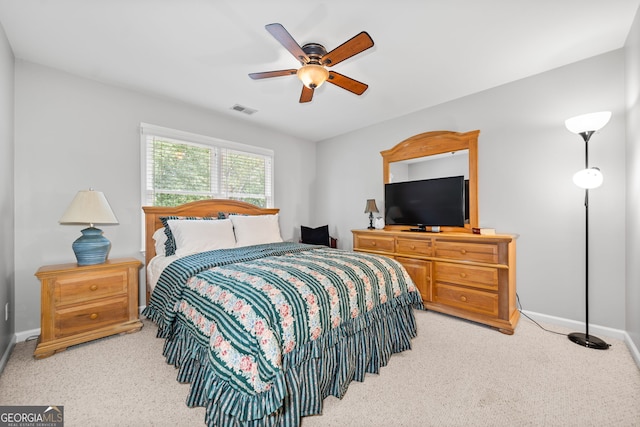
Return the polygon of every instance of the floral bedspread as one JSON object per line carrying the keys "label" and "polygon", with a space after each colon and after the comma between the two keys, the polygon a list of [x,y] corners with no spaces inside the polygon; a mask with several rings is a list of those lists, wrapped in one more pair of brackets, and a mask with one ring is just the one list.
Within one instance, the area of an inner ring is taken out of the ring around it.
{"label": "floral bedspread", "polygon": [[[296,417],[318,412],[318,401],[330,394],[342,395],[346,389],[345,381],[321,380],[329,374],[320,372],[328,362],[338,372],[341,359],[355,357],[338,353],[352,351],[338,344],[343,341],[358,346],[364,353],[361,370],[373,372],[386,363],[382,346],[390,347],[388,353],[405,350],[416,331],[411,307],[421,307],[420,295],[404,268],[394,260],[385,257],[285,242],[274,244],[207,252],[183,258],[172,263],[161,275],[144,314],[159,325],[159,336],[166,338],[165,355],[177,366],[189,372],[183,377],[192,383],[190,402],[208,406],[208,424],[213,425],[235,425],[276,416],[288,416],[287,425],[295,425]],[[313,407],[305,409],[299,401],[313,393]],[[300,408],[288,415],[292,401]],[[401,315],[396,319],[392,312],[398,308]],[[307,375],[312,379],[299,380],[300,375]],[[352,377],[365,374],[352,372]],[[390,314],[391,320],[381,318]],[[288,371],[297,373],[295,379]]]}

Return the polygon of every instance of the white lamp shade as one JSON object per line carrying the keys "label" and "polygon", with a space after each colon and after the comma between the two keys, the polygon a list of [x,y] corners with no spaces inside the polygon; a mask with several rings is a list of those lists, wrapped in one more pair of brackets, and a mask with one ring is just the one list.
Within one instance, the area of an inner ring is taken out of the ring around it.
{"label": "white lamp shade", "polygon": [[58,222],[62,224],[118,224],[118,221],[103,193],[98,191],[90,190],[83,190],[78,192],[62,217]]}
{"label": "white lamp shade", "polygon": [[611,117],[611,112],[607,111],[591,113],[570,118],[565,121],[565,125],[570,132],[577,134],[593,131],[594,132],[599,130],[605,126],[609,121]]}
{"label": "white lamp shade", "polygon": [[584,169],[574,174],[573,179],[574,183],[579,187],[586,189],[593,189],[601,186],[603,182],[603,175],[599,169],[595,167]]}
{"label": "white lamp shade", "polygon": [[323,66],[315,64],[307,64],[299,69],[297,72],[298,77],[306,87],[313,89],[319,87],[327,80],[329,76],[329,72]]}

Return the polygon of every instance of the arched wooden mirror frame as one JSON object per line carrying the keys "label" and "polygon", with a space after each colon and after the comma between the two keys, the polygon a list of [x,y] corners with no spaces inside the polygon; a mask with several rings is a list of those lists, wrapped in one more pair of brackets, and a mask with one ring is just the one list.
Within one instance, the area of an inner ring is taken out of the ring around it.
{"label": "arched wooden mirror frame", "polygon": [[[462,150],[468,150],[469,164],[468,168],[469,190],[469,223],[462,227],[441,227],[442,231],[472,232],[471,228],[479,227],[478,204],[477,156],[477,144],[479,129],[464,133],[445,131],[435,131],[418,134],[404,140],[392,148],[381,152],[383,159],[383,178],[384,184],[389,183],[390,176],[389,167],[390,163]],[[386,229],[397,229],[406,228],[406,226],[386,225]]]}

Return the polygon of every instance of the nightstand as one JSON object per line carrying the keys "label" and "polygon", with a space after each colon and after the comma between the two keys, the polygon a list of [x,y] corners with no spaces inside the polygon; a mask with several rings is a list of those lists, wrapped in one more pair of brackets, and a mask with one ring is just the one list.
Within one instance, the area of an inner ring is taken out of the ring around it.
{"label": "nightstand", "polygon": [[67,347],[115,334],[136,332],[143,327],[138,315],[138,271],[142,263],[135,258],[110,259],[102,264],[79,266],[75,263],[43,266],[35,274],[41,282],[41,334],[33,356],[38,359],[50,356],[57,352],[64,351]]}

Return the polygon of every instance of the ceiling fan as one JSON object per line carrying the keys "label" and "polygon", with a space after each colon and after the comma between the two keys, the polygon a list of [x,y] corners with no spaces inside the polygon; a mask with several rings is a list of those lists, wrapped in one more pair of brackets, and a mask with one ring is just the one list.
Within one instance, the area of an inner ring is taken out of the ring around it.
{"label": "ceiling fan", "polygon": [[304,83],[299,103],[311,102],[314,90],[326,81],[349,91],[359,96],[366,91],[368,85],[333,71],[329,71],[324,67],[331,67],[373,46],[374,42],[366,32],[361,32],[334,49],[327,53],[325,47],[317,43],[307,43],[301,47],[281,24],[273,23],[265,26],[268,32],[286,48],[303,66],[299,69],[292,69],[253,73],[248,76],[253,79],[260,79],[290,75],[296,75]]}

